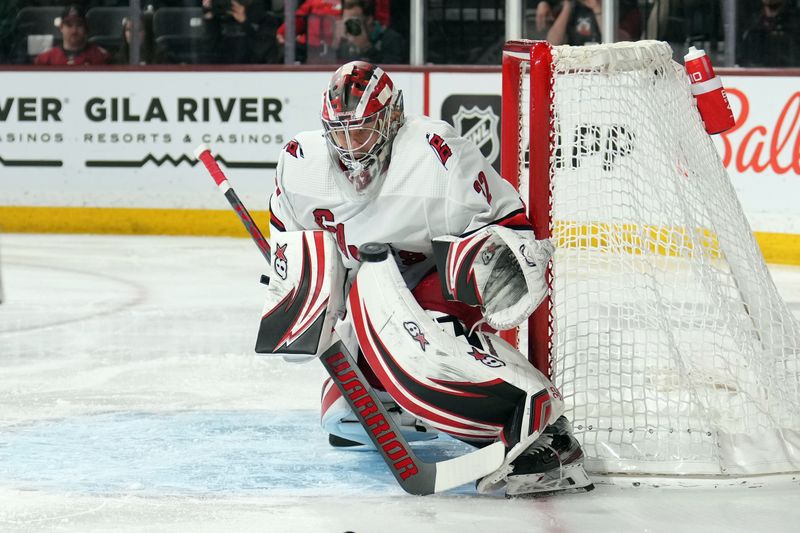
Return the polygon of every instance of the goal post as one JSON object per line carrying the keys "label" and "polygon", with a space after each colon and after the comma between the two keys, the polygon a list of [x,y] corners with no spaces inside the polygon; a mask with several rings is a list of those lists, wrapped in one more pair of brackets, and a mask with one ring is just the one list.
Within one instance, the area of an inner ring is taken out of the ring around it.
{"label": "goal post", "polygon": [[511,41],[503,49],[502,172],[524,197],[537,238],[552,237],[557,248],[550,268],[550,296],[530,320],[518,343],[535,365],[550,376],[564,395],[568,416],[587,456],[587,468],[596,473],[654,475],[739,476],[800,472],[800,327],[777,291],[726,172],[698,114],[683,67],[673,61],[669,44],[653,41],[572,47],[529,41]]}

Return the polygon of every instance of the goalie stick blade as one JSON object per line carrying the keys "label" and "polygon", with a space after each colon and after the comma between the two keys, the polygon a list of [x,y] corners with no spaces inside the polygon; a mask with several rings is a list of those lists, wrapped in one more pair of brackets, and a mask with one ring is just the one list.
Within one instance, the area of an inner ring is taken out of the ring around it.
{"label": "goalie stick blade", "polygon": [[437,463],[437,467],[434,492],[442,492],[477,480],[493,472],[502,465],[505,455],[505,445],[499,441],[490,445],[458,457]]}
{"label": "goalie stick blade", "polygon": [[394,420],[387,412],[358,367],[355,360],[341,341],[336,341],[320,358],[324,366],[352,409],[399,484],[406,492],[416,495],[426,495],[444,491],[471,482],[496,470],[502,464],[505,454],[504,445],[500,442],[449,460],[427,463],[420,460],[409,445]]}

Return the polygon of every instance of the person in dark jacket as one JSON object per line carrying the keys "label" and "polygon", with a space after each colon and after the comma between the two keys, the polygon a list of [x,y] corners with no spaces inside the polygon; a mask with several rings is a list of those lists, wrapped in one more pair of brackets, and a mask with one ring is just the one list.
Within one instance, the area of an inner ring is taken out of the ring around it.
{"label": "person in dark jacket", "polygon": [[383,26],[376,20],[374,12],[374,4],[368,0],[345,0],[341,17],[343,26],[342,31],[342,36],[337,49],[337,59],[342,62],[361,60],[376,64],[402,64],[408,62],[408,47],[403,37],[395,30]]}
{"label": "person in dark jacket", "polygon": [[[152,17],[145,14],[140,18],[139,33],[139,65],[166,64],[173,62],[165,49],[157,46],[154,38],[152,22]],[[130,17],[125,17],[122,22],[122,34],[121,45],[118,51],[113,56],[113,63],[125,65],[130,64],[131,48],[131,44],[133,40],[133,21]]]}
{"label": "person in dark jacket", "polygon": [[206,62],[216,64],[238,64],[277,63],[279,59],[279,52],[275,36],[278,21],[268,13],[262,0],[203,0],[202,5],[204,13],[203,17],[206,40],[205,46]]}
{"label": "person in dark jacket", "polygon": [[740,53],[740,65],[750,67],[785,67],[800,66],[800,17],[786,0],[762,0],[762,6],[758,13],[754,14],[743,35],[741,44],[738,49]]}
{"label": "person in dark jacket", "polygon": [[110,63],[112,57],[105,49],[88,41],[88,29],[83,7],[79,5],[67,5],[61,15],[59,28],[62,34],[63,40],[62,44],[42,53],[36,57],[35,64],[47,66],[60,65],[102,65]]}

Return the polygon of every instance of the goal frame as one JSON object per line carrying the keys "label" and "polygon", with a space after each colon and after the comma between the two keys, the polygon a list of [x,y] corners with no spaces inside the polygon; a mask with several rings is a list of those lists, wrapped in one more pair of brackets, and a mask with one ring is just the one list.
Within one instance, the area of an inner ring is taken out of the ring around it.
{"label": "goal frame", "polygon": [[[527,198],[523,198],[527,207],[527,213],[537,239],[546,239],[552,237],[552,195],[550,163],[554,141],[552,108],[553,96],[552,47],[545,41],[510,41],[505,44],[502,65],[503,80],[501,113],[502,117],[501,175],[516,188],[520,188],[518,172],[525,150],[521,145],[522,137],[517,118],[522,110],[517,95],[523,80],[520,69],[520,62],[527,62],[530,66],[530,118],[528,129],[530,162],[527,177],[529,185]],[[528,320],[527,339],[528,357],[532,364],[547,376],[552,378],[551,356],[553,329],[552,302],[550,294],[552,290],[552,266],[547,269],[548,294]],[[518,344],[518,335],[515,331],[503,332],[503,337],[513,344]],[[537,123],[548,127],[534,128]]]}
{"label": "goal frame", "polygon": [[734,189],[698,114],[683,68],[673,60],[668,44],[651,41],[580,47],[553,47],[545,41],[509,41],[503,48],[501,175],[521,192],[536,239],[558,239],[558,249],[547,269],[548,295],[528,321],[524,338],[518,339],[518,330],[501,333],[561,390],[575,434],[584,447],[588,470],[605,475],[730,478],[800,472],[800,382],[800,324],[779,296]]}

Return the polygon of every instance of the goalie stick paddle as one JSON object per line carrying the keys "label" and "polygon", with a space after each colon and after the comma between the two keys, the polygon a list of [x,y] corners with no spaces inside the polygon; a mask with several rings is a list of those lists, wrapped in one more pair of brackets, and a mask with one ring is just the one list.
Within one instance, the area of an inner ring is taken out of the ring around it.
{"label": "goalie stick paddle", "polygon": [[427,495],[444,491],[471,482],[492,472],[501,466],[505,455],[505,446],[499,441],[488,446],[449,460],[427,463],[419,459],[403,436],[394,419],[389,415],[358,367],[353,357],[341,341],[337,341],[319,357],[322,363],[365,429],[370,438],[400,485],[406,492],[416,495]]}
{"label": "goalie stick paddle", "polygon": [[[500,467],[505,457],[505,447],[500,441],[452,459],[427,463],[420,460],[413,451],[394,420],[387,412],[358,367],[353,357],[341,341],[336,341],[320,358],[326,370],[356,415],[382,457],[400,485],[406,492],[416,495],[426,495],[448,490],[473,481],[492,473]],[[270,264],[270,247],[264,236],[232,188],[208,147],[202,145],[195,150],[195,155],[204,165],[237,214],[255,243]]]}

